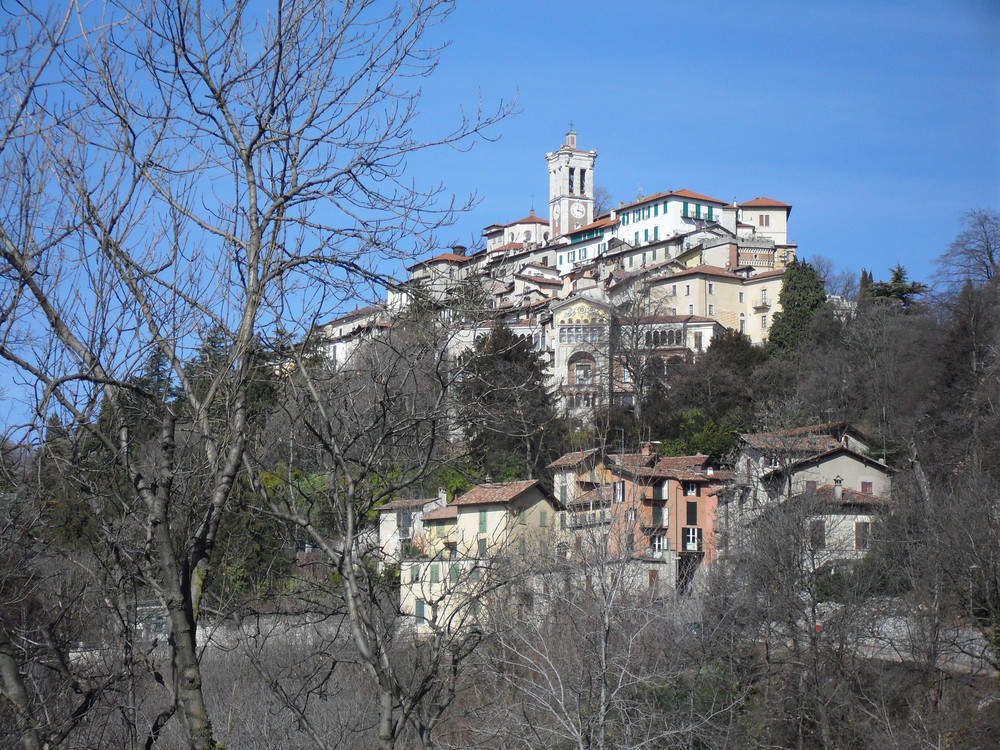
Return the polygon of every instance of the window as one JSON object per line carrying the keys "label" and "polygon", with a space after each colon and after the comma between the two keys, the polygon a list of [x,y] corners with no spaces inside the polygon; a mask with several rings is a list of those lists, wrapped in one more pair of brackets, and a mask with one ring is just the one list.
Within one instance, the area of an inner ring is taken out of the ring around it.
{"label": "window", "polygon": [[683,485],[684,496],[700,496],[699,487],[697,482],[684,482]]}
{"label": "window", "polygon": [[688,313],[689,315],[693,315],[694,313],[694,305],[692,304],[690,304],[688,308]]}
{"label": "window", "polygon": [[669,545],[665,536],[660,534],[655,534],[650,537],[651,545],[654,551],[665,551],[669,549]]}
{"label": "window", "polygon": [[696,332],[694,335],[694,348],[698,351],[702,351],[703,341],[702,337],[704,335],[700,332]]}
{"label": "window", "polygon": [[709,282],[707,286],[707,293],[711,295],[712,294],[714,294],[714,284],[713,282]]}
{"label": "window", "polygon": [[445,535],[445,523],[436,524],[436,536],[439,538],[443,538]]}
{"label": "window", "polygon": [[592,382],[593,374],[592,363],[588,362],[577,362],[574,367],[575,384],[588,384]]}
{"label": "window", "polygon": [[626,510],[625,519],[627,521],[633,522],[637,520],[637,510],[634,508],[630,508]]}
{"label": "window", "polygon": [[580,173],[580,194],[586,194],[586,169],[581,168]]}
{"label": "window", "polygon": [[697,500],[688,500],[686,503],[686,526],[698,526],[698,504]]}
{"label": "window", "polygon": [[526,555],[526,540],[522,535],[518,540],[518,550],[520,555]]}
{"label": "window", "polygon": [[560,254],[558,256],[558,265],[562,265],[563,263],[563,256],[564,255]]}
{"label": "window", "polygon": [[708,307],[708,315],[712,317],[715,313],[715,308],[714,304],[709,304]]}
{"label": "window", "polygon": [[629,368],[623,368],[622,375],[622,381],[627,384],[632,382],[632,374]]}
{"label": "window", "polygon": [[864,521],[855,522],[855,550],[868,550],[870,539],[870,522]]}
{"label": "window", "polygon": [[683,530],[684,548],[685,551],[701,551],[702,547],[702,530],[699,528],[686,528]]}
{"label": "window", "polygon": [[541,510],[539,518],[539,525],[544,528],[548,526],[548,514],[546,510]]}
{"label": "window", "polygon": [[673,284],[671,288],[671,296],[677,296],[677,285]]}
{"label": "window", "polygon": [[667,526],[667,508],[662,505],[652,505],[652,520],[653,526]]}
{"label": "window", "polygon": [[648,243],[649,241],[649,230],[647,227],[644,231],[644,242]]}
{"label": "window", "polygon": [[432,563],[430,566],[430,583],[438,583],[440,579],[440,574],[439,565],[436,563]]}
{"label": "window", "polygon": [[817,481],[813,480],[807,480],[805,483],[805,487],[806,491],[815,491],[817,488]]}
{"label": "window", "polygon": [[869,481],[861,481],[861,492],[867,494],[873,494],[873,482]]}
{"label": "window", "polygon": [[425,620],[425,601],[418,599],[415,602],[415,615],[418,620]]}
{"label": "window", "polygon": [[521,525],[527,525],[528,521],[528,510],[521,510],[518,514],[518,523]]}
{"label": "window", "polygon": [[765,315],[761,317],[761,328],[766,330],[767,326],[767,316]]}
{"label": "window", "polygon": [[742,335],[746,333],[746,324],[745,315],[741,314],[739,322],[739,331]]}
{"label": "window", "polygon": [[488,520],[487,515],[487,511],[479,511],[479,533],[486,533]]}
{"label": "window", "polygon": [[[659,239],[658,225],[653,227],[653,240],[656,241]],[[653,260],[655,260],[655,250],[654,253]]]}
{"label": "window", "polygon": [[569,192],[571,195],[574,191],[575,168],[571,167],[568,170],[568,182]]}
{"label": "window", "polygon": [[740,291],[738,294],[738,298],[740,304],[745,302],[745,296],[744,292]]}
{"label": "window", "polygon": [[576,254],[575,250],[571,250],[573,251],[568,251],[567,256],[567,261],[568,263],[572,263],[574,262],[576,258]]}
{"label": "window", "polygon": [[685,285],[685,296],[690,296],[691,290],[691,289],[690,285]]}
{"label": "window", "polygon": [[452,564],[449,571],[449,575],[451,583],[456,584],[459,582],[460,570],[458,564]]}
{"label": "window", "polygon": [[410,582],[414,583],[419,581],[420,571],[420,566],[417,564],[413,564],[410,569]]}
{"label": "window", "polygon": [[657,590],[658,586],[658,572],[655,568],[648,571],[648,588],[653,591]]}
{"label": "window", "polygon": [[487,553],[487,540],[483,538],[478,539],[477,548],[477,553],[479,557],[485,557]]}
{"label": "window", "polygon": [[826,538],[825,521],[821,519],[817,519],[810,522],[809,532],[810,538],[810,547],[815,550],[826,548]]}
{"label": "window", "polygon": [[769,222],[770,216],[765,214],[760,214],[758,217],[758,222],[759,226],[764,227],[769,226]]}
{"label": "window", "polygon": [[616,503],[620,503],[624,502],[624,494],[625,496],[624,485],[625,485],[624,481],[620,481],[615,483],[614,488],[614,495]]}
{"label": "window", "polygon": [[635,230],[634,235],[634,241],[633,245],[638,247],[639,243],[639,232]]}

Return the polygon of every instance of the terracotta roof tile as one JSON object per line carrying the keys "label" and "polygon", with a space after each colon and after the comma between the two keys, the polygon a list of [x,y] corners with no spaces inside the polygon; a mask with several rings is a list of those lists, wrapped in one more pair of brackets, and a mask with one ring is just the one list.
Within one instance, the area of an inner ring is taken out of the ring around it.
{"label": "terracotta roof tile", "polygon": [[685,189],[681,189],[667,194],[671,196],[685,197],[693,199],[715,203],[722,205],[728,205],[727,202]]}
{"label": "terracotta roof tile", "polygon": [[438,499],[435,497],[433,498],[411,499],[397,499],[379,506],[378,511],[384,511],[419,508]]}
{"label": "terracotta roof tile", "polygon": [[458,510],[454,505],[450,505],[433,510],[425,515],[423,519],[425,523],[430,521],[453,520],[457,520]]}
{"label": "terracotta roof tile", "polygon": [[506,226],[510,226],[524,224],[549,224],[549,220],[533,215],[533,214],[510,223]]}
{"label": "terracotta roof tile", "polygon": [[537,479],[502,483],[481,484],[475,487],[453,501],[452,506],[465,505],[503,503],[510,502],[528,490],[538,485]]}
{"label": "terracotta roof tile", "polygon": [[703,274],[707,275],[737,279],[742,279],[739,275],[723,268],[706,265],[701,265],[674,274],[666,278],[671,279],[684,276]]}
{"label": "terracotta roof tile", "polygon": [[591,449],[569,453],[565,454],[548,465],[546,468],[550,469],[567,468],[572,468],[577,466],[586,459],[598,453],[598,448]]}
{"label": "terracotta roof tile", "polygon": [[780,201],[764,197],[758,197],[752,200],[738,204],[741,207],[766,207],[791,208],[791,205]]}

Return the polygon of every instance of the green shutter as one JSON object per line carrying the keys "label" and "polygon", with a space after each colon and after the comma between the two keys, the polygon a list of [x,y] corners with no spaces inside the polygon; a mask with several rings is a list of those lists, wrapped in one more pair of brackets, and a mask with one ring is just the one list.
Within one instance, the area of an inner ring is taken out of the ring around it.
{"label": "green shutter", "polygon": [[487,511],[479,511],[479,533],[487,533]]}
{"label": "green shutter", "polygon": [[425,604],[423,600],[418,599],[415,603],[415,614],[418,619],[425,619]]}
{"label": "green shutter", "polygon": [[439,577],[440,573],[438,564],[435,563],[430,565],[430,579],[431,583],[435,583],[439,582]]}
{"label": "green shutter", "polygon": [[689,214],[689,206],[688,202],[684,202],[683,205],[683,216],[688,218]]}
{"label": "green shutter", "polygon": [[653,517],[653,526],[661,526],[663,517],[663,510],[662,506],[658,505],[652,505]]}
{"label": "green shutter", "polygon": [[450,579],[452,583],[458,583],[459,579],[459,566],[456,564],[452,564],[450,567]]}

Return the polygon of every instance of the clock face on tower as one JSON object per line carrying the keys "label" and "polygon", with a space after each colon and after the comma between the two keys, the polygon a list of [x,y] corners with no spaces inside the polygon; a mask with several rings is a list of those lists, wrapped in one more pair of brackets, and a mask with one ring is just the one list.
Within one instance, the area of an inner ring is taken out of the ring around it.
{"label": "clock face on tower", "polygon": [[561,212],[558,206],[555,207],[553,207],[553,216],[556,220],[560,217]]}
{"label": "clock face on tower", "polygon": [[584,216],[585,212],[584,208],[582,204],[576,201],[571,207],[571,211],[572,215],[576,218],[581,218]]}

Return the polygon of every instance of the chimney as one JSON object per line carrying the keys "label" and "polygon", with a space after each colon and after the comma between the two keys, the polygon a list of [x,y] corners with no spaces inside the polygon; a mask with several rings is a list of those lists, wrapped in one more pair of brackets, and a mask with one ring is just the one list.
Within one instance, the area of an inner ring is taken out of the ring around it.
{"label": "chimney", "polygon": [[714,468],[710,466],[706,468],[706,474],[709,476],[714,476]]}
{"label": "chimney", "polygon": [[452,247],[453,254],[460,256],[464,256],[466,252],[467,248],[462,245],[456,245]]}
{"label": "chimney", "polygon": [[571,148],[575,149],[577,146],[577,133],[573,131],[569,131],[566,135],[566,145]]}
{"label": "chimney", "polygon": [[834,500],[838,502],[842,501],[843,497],[843,488],[842,484],[843,480],[839,475],[834,479]]}
{"label": "chimney", "polygon": [[648,441],[644,443],[643,442],[641,450],[641,454],[645,456],[653,455],[653,443]]}
{"label": "chimney", "polygon": [[447,495],[447,490],[441,486],[438,491],[438,498],[439,502],[443,505],[447,505],[448,498]]}

